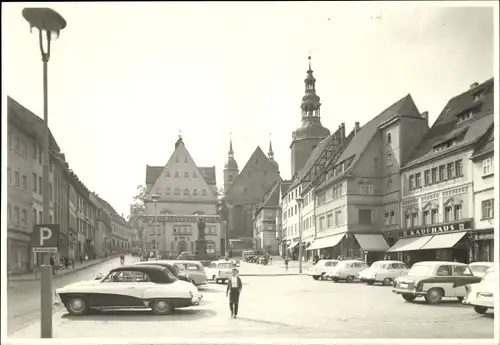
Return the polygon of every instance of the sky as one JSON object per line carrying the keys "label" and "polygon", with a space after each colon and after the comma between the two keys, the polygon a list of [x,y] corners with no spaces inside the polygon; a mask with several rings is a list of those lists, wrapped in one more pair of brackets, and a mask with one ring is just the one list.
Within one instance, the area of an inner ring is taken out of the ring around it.
{"label": "sky", "polygon": [[118,212],[127,215],[138,185],[144,184],[146,165],[165,165],[174,150],[174,144],[180,133],[197,166],[216,166],[218,186],[223,184],[223,169],[231,136],[236,159],[241,170],[258,145],[267,153],[270,139],[283,178],[290,179],[290,145],[293,131],[300,126],[301,114],[300,107],[308,63],[307,57],[311,53],[317,93],[321,98],[321,122],[333,132],[344,121],[348,133],[358,121],[362,125],[410,92],[420,112],[428,111],[431,125],[450,98],[466,90],[474,82],[482,82],[494,76],[494,9],[477,1],[472,8],[464,2],[441,5],[428,2],[351,3],[333,2],[252,2],[226,3],[190,2],[75,3],[2,3],[2,98],[8,95],[38,115],[42,115],[42,67],[36,34],[30,34],[28,25],[21,15],[22,8],[48,6],[59,12],[68,23],[57,41],[53,42],[49,68],[49,126],[71,167],[87,187],[111,203]]}

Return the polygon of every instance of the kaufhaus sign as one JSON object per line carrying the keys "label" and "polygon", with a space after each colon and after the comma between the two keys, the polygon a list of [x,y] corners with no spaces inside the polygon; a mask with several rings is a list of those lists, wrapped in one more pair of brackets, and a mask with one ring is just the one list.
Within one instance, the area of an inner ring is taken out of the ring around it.
{"label": "kaufhaus sign", "polygon": [[406,238],[410,237],[414,237],[431,235],[435,235],[443,233],[457,232],[468,231],[472,230],[472,220],[468,220],[466,221],[457,222],[449,223],[444,223],[431,226],[412,229],[403,230],[398,232],[398,237]]}

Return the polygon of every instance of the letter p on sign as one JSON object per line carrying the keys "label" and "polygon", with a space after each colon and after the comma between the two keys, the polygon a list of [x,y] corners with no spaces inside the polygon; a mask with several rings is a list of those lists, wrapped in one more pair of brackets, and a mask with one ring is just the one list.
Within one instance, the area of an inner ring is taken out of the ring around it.
{"label": "letter p on sign", "polygon": [[41,227],[40,230],[40,246],[44,248],[44,244],[45,240],[50,240],[52,236],[52,231],[50,228],[46,227]]}

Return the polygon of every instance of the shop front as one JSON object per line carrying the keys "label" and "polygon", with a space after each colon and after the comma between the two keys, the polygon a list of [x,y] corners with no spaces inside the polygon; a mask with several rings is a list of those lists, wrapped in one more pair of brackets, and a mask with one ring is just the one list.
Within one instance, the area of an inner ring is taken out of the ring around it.
{"label": "shop front", "polygon": [[307,250],[312,252],[312,256],[318,255],[321,258],[338,258],[341,254],[341,249],[339,245],[342,241],[342,240],[346,235],[346,233],[339,233],[341,234],[336,234],[329,236],[321,237],[317,238],[308,246]]}
{"label": "shop front", "polygon": [[462,221],[438,224],[432,226],[419,228],[405,229],[388,233],[388,237],[395,239],[395,242],[387,252],[393,259],[395,253],[397,255],[396,259],[404,262],[409,266],[421,261],[455,261],[465,263],[471,262],[470,248],[472,248],[470,238],[467,234],[472,230],[472,219]]}
{"label": "shop front", "polygon": [[22,273],[26,273],[31,270],[30,259],[30,242],[17,239],[10,238],[7,242],[8,260],[8,271],[13,274]]}
{"label": "shop front", "polygon": [[494,234],[493,229],[482,229],[480,230],[476,230],[470,233],[472,244],[471,252],[472,260],[470,261],[479,262],[494,262]]}

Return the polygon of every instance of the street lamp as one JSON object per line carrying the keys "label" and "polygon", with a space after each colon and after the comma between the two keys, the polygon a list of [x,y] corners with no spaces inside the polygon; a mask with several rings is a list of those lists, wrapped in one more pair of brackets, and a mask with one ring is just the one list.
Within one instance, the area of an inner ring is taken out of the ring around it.
{"label": "street lamp", "polygon": [[159,254],[158,246],[158,242],[156,238],[159,234],[157,230],[157,203],[160,198],[160,196],[156,194],[153,194],[149,200],[153,201],[154,205],[154,212],[153,231],[153,242],[155,245],[155,251],[156,257],[158,260],[158,252]]}
{"label": "street lamp", "polygon": [[303,232],[302,225],[302,211],[303,203],[304,199],[301,197],[297,197],[295,200],[298,205],[299,209],[299,272],[301,275],[302,271],[302,259],[303,255],[302,232]]}
{"label": "street lamp", "polygon": [[[49,158],[49,138],[48,115],[48,88],[47,73],[51,42],[59,37],[60,31],[66,27],[66,22],[64,18],[55,11],[49,8],[23,8],[22,15],[29,23],[31,32],[33,28],[38,29],[39,43],[43,65],[43,95],[44,105],[43,109],[44,121],[44,129],[43,142],[44,150],[43,154],[44,158],[43,165],[43,223],[50,224],[49,209]],[[49,253],[42,253],[41,280],[41,338],[52,338],[52,279]]]}

